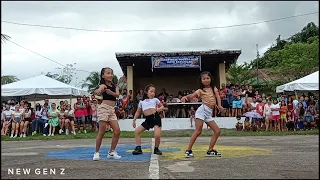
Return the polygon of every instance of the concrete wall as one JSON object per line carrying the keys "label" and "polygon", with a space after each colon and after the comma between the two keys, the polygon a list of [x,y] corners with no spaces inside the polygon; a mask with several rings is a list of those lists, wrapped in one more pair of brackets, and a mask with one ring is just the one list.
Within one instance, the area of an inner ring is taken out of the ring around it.
{"label": "concrete wall", "polygon": [[[188,118],[163,118],[162,121],[162,130],[167,130],[184,129],[194,129],[194,127],[192,128],[190,126],[190,119]],[[235,124],[236,126],[237,121],[235,117],[215,117],[214,119],[217,124],[220,128],[233,129],[235,129]],[[121,130],[126,131],[134,131],[134,129],[132,126],[132,119],[126,119],[124,120],[119,120],[119,125]],[[137,119],[136,123],[138,127],[144,120],[145,119]],[[242,117],[241,122],[244,122],[245,117]],[[206,124],[204,124],[203,128],[206,128]]]}

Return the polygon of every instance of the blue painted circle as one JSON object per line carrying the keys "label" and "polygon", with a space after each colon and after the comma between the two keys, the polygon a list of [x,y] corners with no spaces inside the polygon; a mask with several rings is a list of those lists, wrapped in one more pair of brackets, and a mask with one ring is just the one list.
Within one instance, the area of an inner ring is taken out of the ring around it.
{"label": "blue painted circle", "polygon": [[[45,154],[46,157],[51,158],[57,159],[78,160],[92,160],[95,149],[94,147],[84,147],[82,148],[74,148],[49,152]],[[117,153],[121,156],[121,159],[117,160],[111,159],[107,159],[107,152],[109,151],[110,147],[108,147],[104,146],[100,148],[100,160],[109,161],[149,161],[151,156],[151,152],[144,152],[143,154],[139,155],[132,155],[132,153],[131,152],[127,152],[128,150],[132,150],[137,146],[133,145],[118,145],[116,149]],[[181,150],[178,148],[164,148],[162,149],[160,148],[161,151],[165,153],[166,152],[177,152]],[[147,149],[152,147],[149,145],[142,145],[142,149]]]}

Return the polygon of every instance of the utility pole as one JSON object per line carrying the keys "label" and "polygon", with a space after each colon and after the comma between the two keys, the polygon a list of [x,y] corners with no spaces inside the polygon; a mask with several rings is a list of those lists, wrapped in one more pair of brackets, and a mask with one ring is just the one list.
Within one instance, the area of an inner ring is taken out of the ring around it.
{"label": "utility pole", "polygon": [[259,56],[259,48],[258,50],[259,45],[257,43],[256,45],[257,56],[256,60],[257,58],[256,63],[256,69],[257,73],[256,71],[257,79],[257,86],[259,83],[259,77],[258,79],[259,71],[259,67],[258,66],[260,54]]}

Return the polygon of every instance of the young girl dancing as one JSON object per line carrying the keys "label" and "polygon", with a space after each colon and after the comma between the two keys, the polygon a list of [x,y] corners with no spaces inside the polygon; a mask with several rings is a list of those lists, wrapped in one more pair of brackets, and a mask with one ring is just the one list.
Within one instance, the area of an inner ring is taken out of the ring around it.
{"label": "young girl dancing", "polygon": [[[159,99],[155,98],[155,87],[151,84],[150,84],[145,87],[145,92],[143,98],[143,100],[139,102],[137,111],[136,112],[134,116],[133,123],[133,128],[135,128],[135,133],[136,147],[132,153],[134,155],[142,154],[143,153],[141,147],[141,137],[140,135],[143,131],[148,130],[151,128],[154,128],[155,145],[153,153],[158,155],[162,155],[162,153],[159,149],[161,130],[162,122],[161,124],[161,119],[158,112],[162,112],[164,110],[164,106],[161,104]],[[140,126],[136,128],[136,120],[140,116],[142,112],[146,118],[146,119]]]}
{"label": "young girl dancing", "polygon": [[117,154],[115,150],[118,143],[120,135],[120,129],[115,112],[114,108],[117,96],[119,98],[119,88],[113,82],[114,73],[112,69],[107,67],[108,68],[102,68],[100,76],[100,85],[98,89],[93,92],[97,95],[102,95],[103,99],[97,110],[97,114],[99,126],[99,130],[96,139],[96,150],[94,154],[93,160],[95,161],[99,160],[99,152],[101,145],[103,137],[105,133],[107,123],[109,123],[113,131],[113,136],[110,149],[107,158],[119,159],[122,157]]}
{"label": "young girl dancing", "polygon": [[199,78],[200,88],[193,93],[183,97],[181,100],[184,102],[187,100],[191,100],[194,97],[198,97],[202,99],[202,104],[197,110],[195,114],[196,121],[195,122],[195,131],[191,137],[189,144],[185,153],[186,158],[194,157],[192,151],[192,147],[195,142],[197,138],[202,132],[203,124],[204,122],[213,130],[214,134],[210,142],[209,148],[205,156],[221,156],[221,153],[217,152],[214,148],[215,144],[217,140],[220,135],[220,129],[214,121],[212,116],[213,110],[216,106],[217,101],[220,112],[224,112],[224,108],[221,105],[221,100],[219,94],[219,92],[217,88],[213,86],[212,80],[213,80],[212,76],[210,72],[205,71],[201,73]]}

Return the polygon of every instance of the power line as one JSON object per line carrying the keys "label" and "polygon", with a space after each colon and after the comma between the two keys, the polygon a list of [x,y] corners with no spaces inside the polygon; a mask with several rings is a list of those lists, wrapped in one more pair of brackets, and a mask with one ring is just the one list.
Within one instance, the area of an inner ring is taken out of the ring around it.
{"label": "power line", "polygon": [[[67,66],[56,61],[51,59],[36,52],[31,50],[16,43],[9,39],[6,41],[8,41],[16,45],[16,46],[20,46],[19,47],[31,52],[46,59],[62,66],[68,68]],[[85,70],[81,70],[75,69],[75,71],[78,71],[92,73],[90,72]]]}
{"label": "power line", "polygon": [[206,30],[215,29],[219,29],[236,27],[254,25],[264,23],[272,22],[287,19],[305,16],[320,13],[318,12],[312,12],[310,13],[302,14],[298,15],[294,15],[280,18],[268,20],[261,21],[257,22],[249,23],[238,24],[225,26],[219,26],[203,28],[183,29],[160,30],[153,29],[145,30],[105,30],[89,29],[77,28],[69,27],[55,26],[47,25],[31,24],[14,22],[2,20],[1,22],[18,25],[25,26],[29,26],[47,28],[65,29],[70,30],[86,31],[105,32],[131,32],[174,32],[193,31]]}

